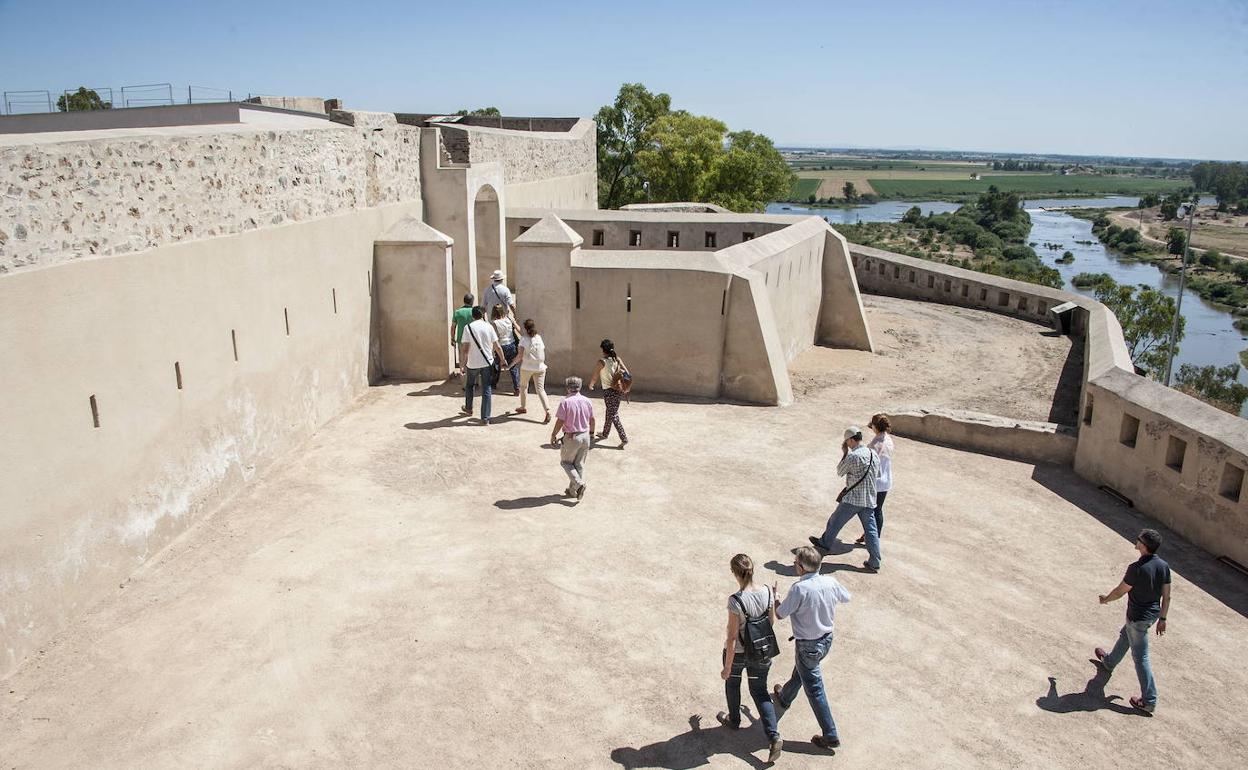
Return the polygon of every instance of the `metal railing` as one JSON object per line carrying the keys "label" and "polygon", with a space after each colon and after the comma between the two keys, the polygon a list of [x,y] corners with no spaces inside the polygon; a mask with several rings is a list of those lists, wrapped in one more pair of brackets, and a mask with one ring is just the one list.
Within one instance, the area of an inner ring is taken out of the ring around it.
{"label": "metal railing", "polygon": [[75,104],[74,96],[80,91],[79,87],[59,91],[39,90],[7,90],[0,92],[2,96],[0,115],[13,115],[89,109],[118,109],[166,105],[235,102],[233,89],[191,85],[185,86],[185,97],[181,87],[176,88],[170,83],[147,83],[123,86],[119,88],[107,87],[81,87],[97,95],[103,107],[85,107]]}

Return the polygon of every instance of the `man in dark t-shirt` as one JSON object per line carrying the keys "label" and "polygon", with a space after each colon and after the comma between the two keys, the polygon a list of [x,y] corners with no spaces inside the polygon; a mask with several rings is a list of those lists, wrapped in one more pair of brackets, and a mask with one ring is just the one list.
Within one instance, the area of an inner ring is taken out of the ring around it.
{"label": "man in dark t-shirt", "polygon": [[1128,567],[1122,581],[1110,593],[1099,596],[1100,604],[1106,604],[1116,600],[1124,595],[1128,596],[1126,619],[1114,648],[1107,653],[1101,646],[1094,650],[1095,657],[1105,672],[1111,673],[1129,649],[1132,654],[1141,690],[1141,696],[1129,698],[1133,707],[1150,714],[1155,710],[1157,694],[1149,657],[1149,628],[1156,622],[1158,636],[1166,633],[1170,596],[1171,573],[1168,564],[1155,554],[1162,543],[1161,535],[1154,529],[1144,529],[1138,537],[1135,546],[1141,557]]}

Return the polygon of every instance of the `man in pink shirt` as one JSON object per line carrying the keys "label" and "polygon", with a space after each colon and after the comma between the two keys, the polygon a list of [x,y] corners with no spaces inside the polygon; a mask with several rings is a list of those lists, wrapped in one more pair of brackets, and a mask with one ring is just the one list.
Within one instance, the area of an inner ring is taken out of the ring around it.
{"label": "man in pink shirt", "polygon": [[[569,477],[569,485],[563,495],[568,497],[575,496],[578,501],[583,497],[586,487],[584,480],[584,463],[591,445],[591,438],[595,429],[595,420],[592,402],[580,393],[582,382],[581,378],[573,376],[565,380],[567,396],[561,402],[556,411],[556,419],[551,436],[551,445],[561,448],[561,465]],[[563,438],[561,443],[558,434],[562,429]]]}

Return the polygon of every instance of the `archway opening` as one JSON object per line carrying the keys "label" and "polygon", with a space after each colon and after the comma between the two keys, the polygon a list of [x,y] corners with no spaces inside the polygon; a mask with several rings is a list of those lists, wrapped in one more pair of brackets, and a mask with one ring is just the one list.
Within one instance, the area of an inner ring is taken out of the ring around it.
{"label": "archway opening", "polygon": [[502,258],[502,217],[499,197],[495,188],[490,185],[484,185],[478,190],[474,200],[474,226],[475,258],[478,279],[482,293],[489,285],[492,271],[503,269]]}

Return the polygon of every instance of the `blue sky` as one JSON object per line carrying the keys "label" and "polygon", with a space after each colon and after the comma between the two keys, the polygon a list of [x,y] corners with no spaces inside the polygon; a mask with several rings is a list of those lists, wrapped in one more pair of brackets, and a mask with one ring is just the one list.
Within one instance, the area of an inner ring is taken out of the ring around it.
{"label": "blue sky", "polygon": [[1248,0],[1197,2],[1017,0],[950,2],[611,2],[323,2],[236,2],[101,2],[0,0],[0,89],[62,89],[75,86],[164,82],[233,88],[235,92],[339,96],[352,108],[400,111],[443,111],[494,104],[508,114],[591,115],[626,81],[671,93],[675,105],[789,143],[1248,159]]}

